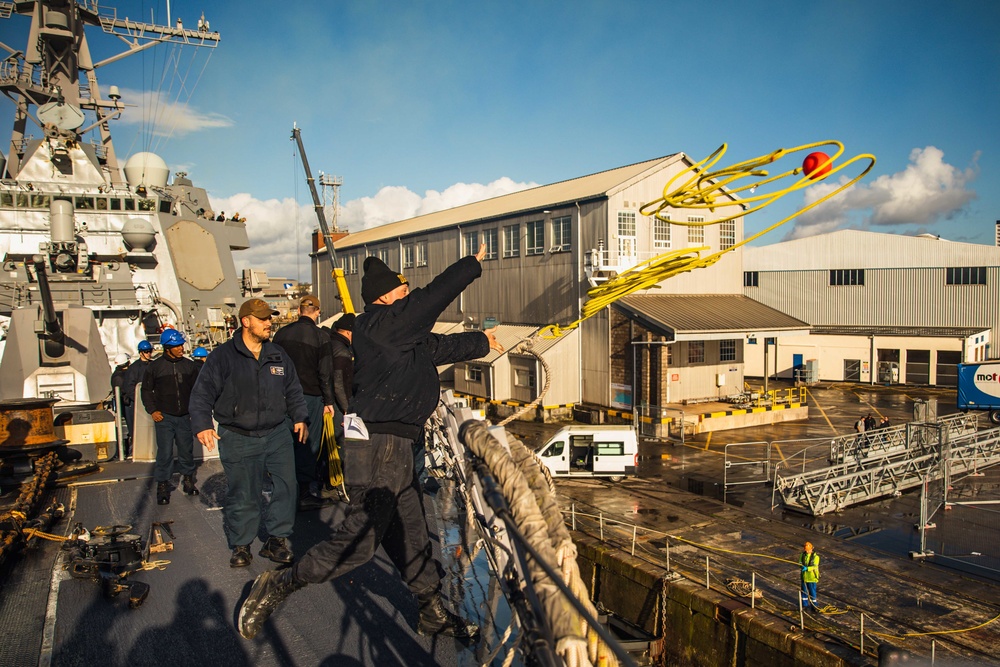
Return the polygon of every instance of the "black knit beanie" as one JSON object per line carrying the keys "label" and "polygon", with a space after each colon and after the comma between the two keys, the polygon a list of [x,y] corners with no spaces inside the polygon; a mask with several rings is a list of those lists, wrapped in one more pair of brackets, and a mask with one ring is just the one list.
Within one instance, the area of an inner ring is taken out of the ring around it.
{"label": "black knit beanie", "polygon": [[334,330],[348,331],[352,331],[356,316],[352,313],[346,313],[334,322],[333,327]]}
{"label": "black knit beanie", "polygon": [[362,296],[366,304],[371,304],[380,297],[400,286],[409,283],[404,276],[391,270],[385,263],[376,257],[370,256],[365,259],[363,266],[364,273],[362,279]]}

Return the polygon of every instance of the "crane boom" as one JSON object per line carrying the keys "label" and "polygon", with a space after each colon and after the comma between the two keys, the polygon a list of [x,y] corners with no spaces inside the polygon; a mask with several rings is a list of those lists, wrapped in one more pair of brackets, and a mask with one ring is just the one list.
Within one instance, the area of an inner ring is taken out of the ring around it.
{"label": "crane boom", "polygon": [[342,302],[344,313],[355,313],[342,268],[337,266],[336,253],[333,245],[333,241],[320,198],[310,168],[299,128],[293,124],[292,137],[296,142],[301,157],[307,180],[324,243],[331,265],[331,273],[338,293],[338,297]]}

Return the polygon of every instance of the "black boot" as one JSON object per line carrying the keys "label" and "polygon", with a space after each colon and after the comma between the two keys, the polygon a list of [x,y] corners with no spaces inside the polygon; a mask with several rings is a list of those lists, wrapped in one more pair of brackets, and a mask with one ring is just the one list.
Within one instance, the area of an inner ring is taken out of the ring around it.
{"label": "black boot", "polygon": [[199,495],[199,491],[195,486],[194,475],[182,475],[182,489],[185,494],[195,496]]}
{"label": "black boot", "polygon": [[156,491],[157,501],[158,505],[165,505],[170,503],[170,493],[171,491],[169,482],[158,482]]}
{"label": "black boot", "polygon": [[441,634],[455,637],[461,639],[471,639],[477,636],[479,632],[479,626],[466,620],[444,607],[439,591],[426,594],[418,595],[419,614],[418,633],[427,636]]}
{"label": "black boot", "polygon": [[285,564],[293,562],[293,553],[288,549],[285,538],[271,536],[261,548],[259,555],[272,561],[281,564]]}
{"label": "black boot", "polygon": [[247,597],[241,606],[238,617],[238,630],[244,638],[251,639],[257,634],[265,622],[277,607],[293,592],[303,587],[305,583],[298,581],[294,576],[294,568],[266,571],[257,577]]}

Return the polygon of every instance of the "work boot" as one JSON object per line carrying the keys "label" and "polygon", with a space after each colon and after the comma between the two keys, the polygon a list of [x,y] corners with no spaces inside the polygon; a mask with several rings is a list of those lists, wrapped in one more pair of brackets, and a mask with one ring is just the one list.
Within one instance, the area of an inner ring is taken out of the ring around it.
{"label": "work boot", "polygon": [[450,636],[460,639],[471,639],[477,636],[479,632],[479,626],[466,620],[444,607],[439,591],[435,591],[431,593],[418,596],[419,618],[417,630],[419,634],[426,636],[441,634]]}
{"label": "work boot", "polygon": [[307,511],[314,510],[329,506],[334,502],[333,499],[319,498],[308,492],[305,492],[300,494],[297,507],[298,511]]}
{"label": "work boot", "polygon": [[169,482],[158,482],[156,490],[157,503],[160,505],[165,505],[170,503],[170,493],[171,491]]}
{"label": "work boot", "polygon": [[182,489],[185,494],[195,496],[199,495],[199,491],[195,486],[194,475],[182,475]]}
{"label": "work boot", "polygon": [[232,555],[230,561],[230,567],[235,568],[248,566],[252,563],[253,557],[248,545],[240,545],[233,548]]}
{"label": "work boot", "polygon": [[270,536],[259,552],[260,556],[267,558],[274,562],[282,564],[292,563],[293,559],[293,554],[287,547],[285,538]]}
{"label": "work boot", "polygon": [[303,587],[305,583],[298,581],[294,576],[293,567],[283,569],[266,571],[257,577],[247,597],[241,605],[238,617],[238,630],[244,638],[251,639],[258,633],[264,623],[277,607],[293,592]]}

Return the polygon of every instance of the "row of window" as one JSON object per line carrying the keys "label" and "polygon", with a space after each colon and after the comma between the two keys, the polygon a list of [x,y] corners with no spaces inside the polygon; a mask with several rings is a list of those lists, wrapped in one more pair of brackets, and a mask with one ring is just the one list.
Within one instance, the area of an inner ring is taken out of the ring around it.
{"label": "row of window", "polygon": [[[57,197],[72,202],[76,210],[85,211],[151,211],[156,210],[156,200],[97,196],[77,196],[75,197]],[[49,210],[52,196],[46,194],[27,192],[1,192],[0,197],[0,208],[15,208]],[[169,202],[165,202],[166,206],[166,212],[169,212]]]}
{"label": "row of window", "polygon": [[[618,216],[618,224],[617,229],[619,244],[619,255],[626,256],[634,255],[636,247],[636,236],[637,230],[636,213],[631,211],[619,211]],[[653,218],[652,224],[653,248],[660,250],[672,248],[672,230],[668,215],[665,219]],[[719,223],[720,231],[720,250],[726,250],[736,245],[736,223],[734,219]],[[687,234],[687,245],[692,246],[705,245],[705,224],[694,224],[686,226]],[[687,223],[705,223],[705,218],[701,216],[687,216]]]}
{"label": "row of window", "polygon": [[[987,267],[955,267],[945,269],[945,285],[987,285]],[[865,269],[838,269],[829,271],[829,286],[865,286]],[[744,287],[759,287],[759,271],[746,271],[744,275]]]}
{"label": "row of window", "polygon": [[[521,255],[521,224],[514,224],[501,227],[462,232],[462,255],[475,255],[479,250],[480,244],[486,244],[485,260],[495,260],[502,251],[502,258],[515,258]],[[571,215],[552,218],[550,228],[550,245],[546,246],[546,220],[524,222],[524,252],[526,256],[542,255],[547,251],[551,253],[568,251],[572,249]],[[404,270],[427,265],[427,245],[425,241],[404,244],[401,249],[400,266]],[[358,265],[357,253],[341,255],[341,266],[346,274],[356,274]],[[390,248],[379,248],[374,255],[391,267],[396,265]]]}

